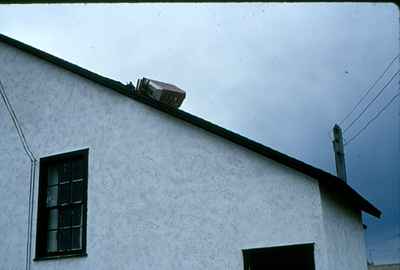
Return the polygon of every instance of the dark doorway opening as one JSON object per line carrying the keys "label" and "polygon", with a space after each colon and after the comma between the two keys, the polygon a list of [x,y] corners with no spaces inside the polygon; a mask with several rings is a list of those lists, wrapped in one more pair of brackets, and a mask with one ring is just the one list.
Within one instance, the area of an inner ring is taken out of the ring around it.
{"label": "dark doorway opening", "polygon": [[283,246],[263,248],[251,249],[243,250],[244,264],[244,270],[287,270],[291,269],[304,270],[315,270],[314,255],[314,244],[299,244],[297,245]]}

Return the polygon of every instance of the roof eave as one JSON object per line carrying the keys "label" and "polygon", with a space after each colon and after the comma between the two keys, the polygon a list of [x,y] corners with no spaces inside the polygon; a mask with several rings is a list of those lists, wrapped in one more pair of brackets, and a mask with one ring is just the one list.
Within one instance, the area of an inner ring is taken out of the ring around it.
{"label": "roof eave", "polygon": [[375,217],[380,218],[382,212],[374,206],[338,177],[280,152],[250,139],[214,124],[208,121],[188,113],[184,111],[167,106],[152,99],[144,96],[138,95],[134,93],[133,98],[138,101],[145,104],[174,116],[196,126],[218,135],[235,143],[245,147],[264,156],[276,161],[286,166],[301,172],[318,180],[331,187],[342,190],[345,193],[352,194],[348,196],[353,196],[353,202],[357,205],[359,209]]}
{"label": "roof eave", "polygon": [[133,99],[176,117],[189,123],[206,130],[247,148],[282,164],[301,172],[318,180],[329,186],[339,189],[353,199],[355,206],[361,210],[380,219],[381,211],[374,206],[343,181],[337,177],[294,158],[277,151],[271,148],[249,139],[231,131],[216,125],[210,122],[181,110],[165,105],[155,100],[138,94],[122,83],[102,76],[76,65],[26,44],[1,34],[0,35],[0,41],[29,53],[81,76],[101,85],[105,86]]}

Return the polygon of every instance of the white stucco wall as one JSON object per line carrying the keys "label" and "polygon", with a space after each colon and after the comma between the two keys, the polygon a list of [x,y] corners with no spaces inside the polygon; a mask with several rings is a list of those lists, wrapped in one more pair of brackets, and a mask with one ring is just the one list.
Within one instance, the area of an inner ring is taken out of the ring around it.
{"label": "white stucco wall", "polygon": [[[133,100],[0,42],[0,77],[35,155],[41,157],[89,147],[87,242],[88,257],[32,262],[32,269],[162,269],[166,270],[185,269],[222,269],[243,270],[241,249],[314,242],[316,269],[327,270],[329,262],[326,253],[325,229],[329,229],[323,216],[319,186],[317,181],[217,136]],[[5,269],[21,269],[25,266],[29,175],[29,161],[23,152],[9,117],[0,102],[1,133],[0,142],[1,206],[8,210],[0,212],[0,224],[8,242],[0,241],[1,259]],[[38,177],[36,180],[32,255],[35,245]]]}
{"label": "white stucco wall", "polygon": [[[28,210],[30,171],[30,163],[29,159],[25,154],[14,127],[2,100],[0,96],[0,210],[0,269],[23,269],[25,265],[25,261],[24,257],[26,253]],[[0,70],[4,68],[0,65]]]}
{"label": "white stucco wall", "polygon": [[324,226],[327,237],[327,248],[329,256],[329,269],[332,270],[351,269],[358,270],[367,270],[367,262],[364,238],[364,230],[362,224],[362,220],[360,212],[346,206],[344,199],[338,194],[336,194],[320,185],[323,212]]}

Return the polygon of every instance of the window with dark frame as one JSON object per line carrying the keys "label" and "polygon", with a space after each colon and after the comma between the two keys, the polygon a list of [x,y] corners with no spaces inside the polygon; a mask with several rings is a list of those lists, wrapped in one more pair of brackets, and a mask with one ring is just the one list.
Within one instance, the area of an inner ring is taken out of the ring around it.
{"label": "window with dark frame", "polygon": [[86,228],[87,194],[88,158],[88,149],[72,152],[48,157],[40,159],[38,214],[36,249],[36,259],[49,258],[54,258],[66,256],[86,256]]}
{"label": "window with dark frame", "polygon": [[296,245],[261,248],[243,250],[244,270],[262,270],[287,269],[310,270],[315,270],[314,255],[314,244],[296,244]]}

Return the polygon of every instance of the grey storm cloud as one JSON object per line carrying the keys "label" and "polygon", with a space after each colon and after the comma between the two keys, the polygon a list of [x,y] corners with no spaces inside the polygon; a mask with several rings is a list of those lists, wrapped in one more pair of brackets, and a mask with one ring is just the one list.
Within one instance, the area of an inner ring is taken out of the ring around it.
{"label": "grey storm cloud", "polygon": [[[131,4],[21,5],[0,5],[0,32],[105,76],[127,83],[144,76],[175,84],[187,91],[187,97],[183,104],[182,109],[335,174],[335,168],[330,133],[334,124],[339,121],[353,108],[364,92],[382,72],[386,66],[399,52],[399,36],[398,9],[394,4],[382,3],[361,4],[347,3],[325,4],[309,3],[286,4],[282,3],[190,4]],[[379,220],[364,215],[364,223],[368,225],[366,236],[369,258],[377,262],[400,262],[400,142],[399,99],[345,149],[349,183],[383,211],[383,218]],[[368,111],[344,136],[348,140],[399,91],[397,77]],[[372,93],[368,102],[399,67],[398,60]],[[352,119],[361,111],[357,110]]]}

